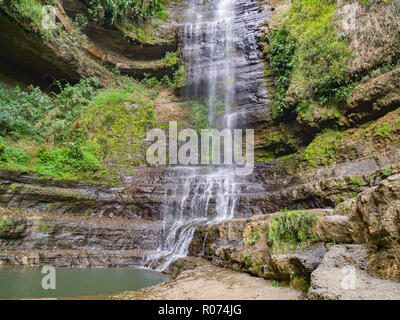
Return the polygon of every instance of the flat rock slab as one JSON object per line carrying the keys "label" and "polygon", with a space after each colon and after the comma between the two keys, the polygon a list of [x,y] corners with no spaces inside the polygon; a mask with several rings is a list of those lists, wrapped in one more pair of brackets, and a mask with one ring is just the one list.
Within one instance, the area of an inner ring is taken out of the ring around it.
{"label": "flat rock slab", "polygon": [[272,286],[271,282],[258,277],[254,277],[248,274],[214,266],[204,260],[204,263],[195,269],[182,272],[176,279],[134,292],[124,292],[108,296],[107,299],[137,299],[178,300],[182,299],[187,300],[198,300],[202,299],[215,300],[297,300],[306,298],[304,293],[287,287],[276,287]]}
{"label": "flat rock slab", "polygon": [[[400,300],[400,283],[394,281],[390,281],[377,278],[370,275],[364,270],[354,268],[353,271],[350,269],[343,271],[343,269],[334,267],[324,267],[316,269],[312,274],[312,286],[308,293],[308,299],[335,300]],[[351,280],[353,276],[355,280]]]}

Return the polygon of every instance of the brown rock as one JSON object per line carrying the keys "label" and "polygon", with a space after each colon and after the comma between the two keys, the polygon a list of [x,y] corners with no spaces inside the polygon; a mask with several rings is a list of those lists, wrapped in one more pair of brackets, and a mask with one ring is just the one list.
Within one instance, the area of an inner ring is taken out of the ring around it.
{"label": "brown rock", "polygon": [[334,216],[325,216],[318,220],[316,227],[317,234],[320,240],[324,242],[352,243],[352,238],[350,233],[346,216],[332,215]]}

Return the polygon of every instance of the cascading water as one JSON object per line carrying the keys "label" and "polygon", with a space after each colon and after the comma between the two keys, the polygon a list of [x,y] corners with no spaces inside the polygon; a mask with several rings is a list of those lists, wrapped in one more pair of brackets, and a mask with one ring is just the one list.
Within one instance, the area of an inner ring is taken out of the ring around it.
{"label": "cascading water", "polygon": [[[227,128],[231,130],[235,128],[235,60],[236,54],[234,22],[235,22],[235,0],[217,0],[213,2],[200,3],[191,0],[185,14],[183,56],[185,61],[188,65],[185,93],[187,100],[199,100],[202,104],[207,106],[209,111],[209,127],[214,128]],[[233,218],[235,214],[236,199],[244,186],[244,179],[235,175],[234,165],[228,165],[217,168],[203,167],[178,167],[170,168],[171,173],[167,177],[171,184],[165,183],[162,244],[155,254],[149,255],[144,263],[146,267],[164,270],[173,261],[180,257],[186,256],[196,227],[206,223],[210,224]],[[233,152],[225,148],[225,152]]]}

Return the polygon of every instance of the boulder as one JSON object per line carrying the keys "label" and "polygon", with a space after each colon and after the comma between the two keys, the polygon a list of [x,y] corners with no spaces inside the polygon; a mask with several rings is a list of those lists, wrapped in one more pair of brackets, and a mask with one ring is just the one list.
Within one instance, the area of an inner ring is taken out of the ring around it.
{"label": "boulder", "polygon": [[285,254],[272,255],[272,260],[275,265],[279,275],[279,278],[283,280],[288,280],[294,275],[303,277],[309,280],[311,274],[318,266],[321,262],[326,252],[324,244],[320,243],[314,245]]}
{"label": "boulder", "polygon": [[335,300],[377,300],[400,299],[400,283],[396,281],[387,281],[369,275],[366,270],[368,265],[367,255],[367,249],[361,245],[336,245],[330,247],[319,266],[311,275],[311,285],[308,294],[308,299]]}

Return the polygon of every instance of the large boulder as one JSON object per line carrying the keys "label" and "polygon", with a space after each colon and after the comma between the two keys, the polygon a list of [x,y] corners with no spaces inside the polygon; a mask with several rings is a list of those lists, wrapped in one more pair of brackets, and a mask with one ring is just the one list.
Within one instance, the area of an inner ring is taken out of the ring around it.
{"label": "large boulder", "polygon": [[400,174],[396,174],[387,178],[374,187],[366,190],[358,195],[354,203],[350,208],[348,215],[348,221],[352,237],[356,243],[365,243],[370,251],[370,255],[371,263],[369,267],[369,272],[385,278],[395,278],[400,279],[400,199]]}
{"label": "large boulder", "polygon": [[375,299],[379,300],[396,299],[400,299],[400,283],[395,281],[387,281],[372,276],[366,271],[368,264],[367,255],[368,257],[367,249],[361,245],[336,245],[330,247],[324,258],[319,266],[311,275],[311,286],[308,292],[308,299],[337,300],[366,300]]}

